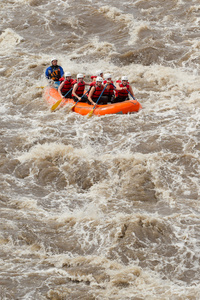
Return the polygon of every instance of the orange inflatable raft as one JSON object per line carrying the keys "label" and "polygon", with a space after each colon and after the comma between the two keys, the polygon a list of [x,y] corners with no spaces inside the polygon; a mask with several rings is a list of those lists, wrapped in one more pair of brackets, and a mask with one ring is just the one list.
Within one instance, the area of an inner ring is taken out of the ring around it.
{"label": "orange inflatable raft", "polygon": [[[95,115],[118,114],[124,114],[133,113],[139,111],[142,107],[140,103],[136,100],[128,100],[123,102],[111,104],[101,105],[97,105],[94,110],[93,113]],[[48,105],[51,107],[58,101],[61,99],[61,98],[58,92],[55,88],[47,86],[44,90],[44,98]],[[80,102],[78,102],[72,110],[77,113],[83,115],[87,115],[92,110],[94,106],[86,103]],[[62,107],[68,104],[74,105],[76,102],[71,99],[66,99],[64,98],[58,107]]]}

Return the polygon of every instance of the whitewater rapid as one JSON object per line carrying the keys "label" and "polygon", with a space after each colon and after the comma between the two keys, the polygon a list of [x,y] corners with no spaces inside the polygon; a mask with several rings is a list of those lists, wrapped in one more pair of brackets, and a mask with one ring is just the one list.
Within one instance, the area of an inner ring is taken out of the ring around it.
{"label": "whitewater rapid", "polygon": [[[0,2],[1,25],[0,34],[0,52],[1,58],[0,75],[1,93],[0,100],[1,124],[0,139],[0,178],[1,182],[0,199],[1,222],[0,227],[0,299],[33,299],[138,300],[173,300],[200,299],[199,266],[200,259],[199,250],[200,243],[199,200],[200,147],[199,136],[200,102],[199,43],[199,4],[197,0],[143,1],[119,1],[9,0]],[[43,98],[43,88],[47,83],[43,73],[55,55],[65,71],[71,72],[74,79],[79,72],[84,74],[87,81],[98,69],[111,73],[114,82],[123,75],[127,75],[136,97],[144,108],[136,114],[95,116],[89,119],[63,108],[52,113]]]}

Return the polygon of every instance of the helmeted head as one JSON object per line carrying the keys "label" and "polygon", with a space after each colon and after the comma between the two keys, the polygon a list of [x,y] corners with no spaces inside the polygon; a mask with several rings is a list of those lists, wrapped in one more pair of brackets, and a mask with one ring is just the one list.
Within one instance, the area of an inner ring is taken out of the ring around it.
{"label": "helmeted head", "polygon": [[102,83],[103,82],[103,78],[99,76],[96,78],[96,82],[101,82]]}
{"label": "helmeted head", "polygon": [[71,77],[71,73],[69,72],[65,72],[65,77]]}
{"label": "helmeted head", "polygon": [[105,80],[109,80],[110,79],[111,81],[111,77],[112,77],[110,73],[106,73],[104,76]]}
{"label": "helmeted head", "polygon": [[78,74],[77,75],[77,79],[81,79],[82,78],[83,80],[84,76],[84,75],[80,73]]}
{"label": "helmeted head", "polygon": [[98,70],[96,73],[98,77],[99,76],[103,77],[103,71],[102,70]]}
{"label": "helmeted head", "polygon": [[121,81],[128,81],[128,77],[126,76],[122,76]]}
{"label": "helmeted head", "polygon": [[54,57],[51,59],[51,63],[53,64],[57,64],[58,59]]}

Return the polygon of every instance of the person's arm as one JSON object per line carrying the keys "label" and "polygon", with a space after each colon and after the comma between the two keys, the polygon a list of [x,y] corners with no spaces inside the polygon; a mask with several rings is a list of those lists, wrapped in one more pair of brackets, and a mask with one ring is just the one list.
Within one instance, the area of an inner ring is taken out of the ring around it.
{"label": "person's arm", "polygon": [[60,65],[60,76],[63,77],[64,73],[64,71],[62,67]]}
{"label": "person's arm", "polygon": [[64,81],[59,85],[58,92],[63,99],[64,97],[61,92],[61,88],[62,89],[64,85]]}
{"label": "person's arm", "polygon": [[91,82],[85,82],[85,85],[91,85]]}
{"label": "person's arm", "polygon": [[129,90],[132,96],[135,97],[135,95],[134,95],[132,87],[129,85]]}
{"label": "person's arm", "polygon": [[121,90],[127,90],[127,87],[126,86],[120,87],[120,83],[116,83],[116,90],[120,91]]}
{"label": "person's arm", "polygon": [[76,83],[73,88],[72,92],[73,96],[77,97],[78,100],[81,100],[81,96],[80,98],[76,93],[76,91],[78,87],[78,83]]}
{"label": "person's arm", "polygon": [[90,91],[88,96],[88,100],[89,100],[91,104],[95,105],[95,103],[92,99],[92,96],[95,90],[95,87],[93,86]]}
{"label": "person's arm", "polygon": [[50,79],[50,75],[52,71],[51,68],[52,67],[48,67],[45,72],[45,75],[46,79]]}

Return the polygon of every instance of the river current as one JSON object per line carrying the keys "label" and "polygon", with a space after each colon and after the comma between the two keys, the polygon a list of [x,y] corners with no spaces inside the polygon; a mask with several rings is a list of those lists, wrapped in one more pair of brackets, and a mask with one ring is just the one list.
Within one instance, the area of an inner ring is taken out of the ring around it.
{"label": "river current", "polygon": [[[0,73],[1,94],[0,99],[0,183],[0,299],[5,300],[120,300],[200,300],[200,177],[200,69],[200,5],[198,0],[139,0],[133,1],[1,0],[0,5],[0,54],[1,58]],[[88,118],[62,108],[52,113],[43,98],[43,87],[47,84],[44,73],[52,58],[57,56],[59,64],[75,78],[77,73],[83,73],[88,81],[98,69],[111,73],[114,81],[127,75],[136,97],[143,107],[138,113],[123,115],[110,115]]]}

